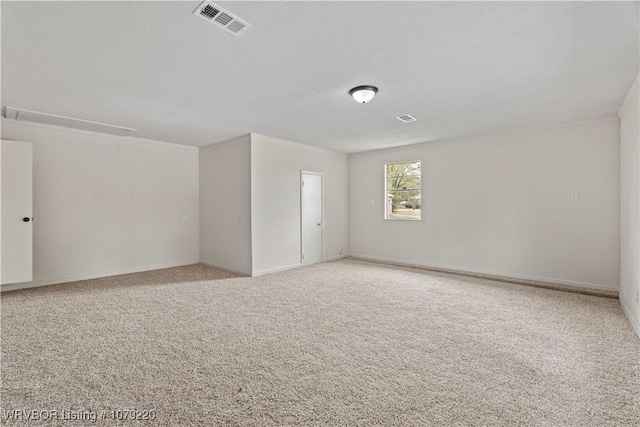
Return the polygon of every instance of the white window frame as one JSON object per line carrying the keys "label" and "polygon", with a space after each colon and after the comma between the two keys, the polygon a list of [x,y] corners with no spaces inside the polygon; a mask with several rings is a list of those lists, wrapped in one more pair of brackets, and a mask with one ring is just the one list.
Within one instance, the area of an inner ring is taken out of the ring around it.
{"label": "white window frame", "polygon": [[[383,186],[383,220],[390,221],[396,221],[411,222],[422,221],[424,217],[423,206],[422,170],[424,162],[420,159],[413,159],[415,160],[392,161],[383,163],[383,179],[384,177]],[[389,165],[400,164],[404,163],[420,163],[420,205],[421,205],[419,218],[413,218],[409,217],[401,218],[393,218],[389,217],[387,198],[388,196],[388,191],[387,187],[388,179],[387,171]]]}

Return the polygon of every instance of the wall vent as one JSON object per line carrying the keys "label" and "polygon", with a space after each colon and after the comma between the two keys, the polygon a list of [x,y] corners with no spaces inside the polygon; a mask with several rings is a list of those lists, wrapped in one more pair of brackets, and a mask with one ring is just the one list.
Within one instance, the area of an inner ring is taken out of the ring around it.
{"label": "wall vent", "polygon": [[396,118],[401,121],[405,123],[408,123],[417,121],[418,120],[414,117],[410,115],[406,114],[406,115],[397,116]]}
{"label": "wall vent", "polygon": [[251,25],[233,14],[214,4],[208,1],[203,1],[194,12],[195,15],[208,22],[228,32],[237,36],[243,33]]}

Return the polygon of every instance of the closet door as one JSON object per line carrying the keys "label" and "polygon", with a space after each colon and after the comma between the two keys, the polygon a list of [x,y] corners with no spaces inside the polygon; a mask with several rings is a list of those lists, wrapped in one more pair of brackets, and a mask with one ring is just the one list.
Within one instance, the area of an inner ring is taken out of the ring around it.
{"label": "closet door", "polygon": [[323,202],[323,175],[319,173],[301,171],[301,192],[301,263],[305,265],[322,262],[322,256],[323,212],[322,208]]}
{"label": "closet door", "polygon": [[0,145],[0,165],[1,211],[0,284],[16,283],[32,281],[33,220],[32,215],[32,187],[33,183],[32,172],[32,143],[1,140]]}

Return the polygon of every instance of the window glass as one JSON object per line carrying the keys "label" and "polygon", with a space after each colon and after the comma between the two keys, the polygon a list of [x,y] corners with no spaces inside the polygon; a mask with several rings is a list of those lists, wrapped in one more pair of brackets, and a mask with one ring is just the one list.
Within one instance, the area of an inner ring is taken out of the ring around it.
{"label": "window glass", "polygon": [[385,219],[413,220],[417,220],[421,219],[421,209],[422,205],[421,196],[421,161],[408,161],[410,162],[392,163],[385,165]]}

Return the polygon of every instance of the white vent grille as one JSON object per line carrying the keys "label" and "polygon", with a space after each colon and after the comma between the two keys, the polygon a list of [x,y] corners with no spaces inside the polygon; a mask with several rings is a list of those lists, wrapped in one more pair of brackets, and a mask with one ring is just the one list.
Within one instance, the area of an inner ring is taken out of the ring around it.
{"label": "white vent grille", "polygon": [[223,12],[223,13],[218,14],[218,15],[215,19],[215,21],[225,26],[230,23],[233,19],[231,16]]}
{"label": "white vent grille", "polygon": [[201,15],[208,19],[213,19],[219,12],[219,10],[215,8],[208,4],[206,4],[205,7],[200,10],[200,15]]}
{"label": "white vent grille", "polygon": [[234,21],[228,24],[226,28],[229,31],[235,34],[239,33],[241,31],[245,28],[245,24],[238,21],[239,20],[234,20]]}
{"label": "white vent grille", "polygon": [[239,18],[233,14],[214,4],[207,1],[203,1],[194,12],[195,15],[208,22],[228,32],[237,36],[244,32],[250,25],[245,21]]}
{"label": "white vent grille", "polygon": [[399,120],[405,123],[414,122],[418,120],[414,117],[410,115],[406,114],[407,115],[403,115],[396,117]]}

